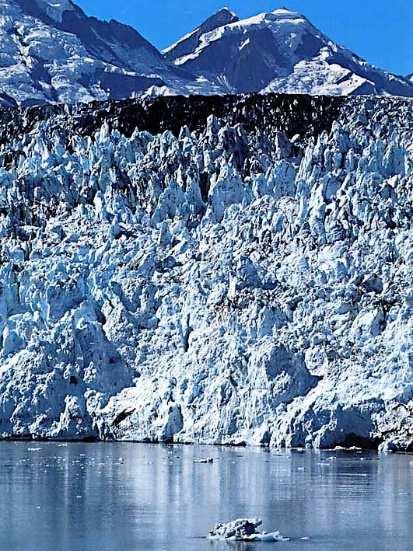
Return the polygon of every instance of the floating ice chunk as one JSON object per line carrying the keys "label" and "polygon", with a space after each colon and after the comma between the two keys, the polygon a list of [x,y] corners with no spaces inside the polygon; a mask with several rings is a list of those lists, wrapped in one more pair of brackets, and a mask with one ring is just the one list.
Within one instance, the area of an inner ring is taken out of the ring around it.
{"label": "floating ice chunk", "polygon": [[262,519],[238,519],[227,523],[219,523],[209,533],[208,539],[234,541],[245,541],[249,542],[258,541],[268,542],[285,541],[289,539],[282,536],[279,531],[269,532],[259,532],[258,529],[262,524]]}

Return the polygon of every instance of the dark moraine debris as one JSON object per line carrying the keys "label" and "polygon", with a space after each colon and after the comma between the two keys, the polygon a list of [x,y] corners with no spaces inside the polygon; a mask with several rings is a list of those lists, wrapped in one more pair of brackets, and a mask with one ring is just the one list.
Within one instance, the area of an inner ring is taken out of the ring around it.
{"label": "dark moraine debris", "polygon": [[117,129],[129,138],[136,129],[156,134],[169,130],[177,137],[183,125],[191,131],[200,131],[205,128],[208,117],[212,115],[222,120],[230,126],[241,124],[247,133],[255,133],[260,131],[281,130],[290,138],[298,134],[303,138],[318,135],[325,130],[329,131],[333,123],[337,119],[346,100],[342,97],[273,94],[265,95],[252,94],[241,96],[220,96],[162,97],[73,105],[41,105],[26,108],[0,109],[0,144],[28,133],[38,124],[44,121],[54,120],[56,129],[66,128],[82,135],[93,135],[106,120],[112,129]]}

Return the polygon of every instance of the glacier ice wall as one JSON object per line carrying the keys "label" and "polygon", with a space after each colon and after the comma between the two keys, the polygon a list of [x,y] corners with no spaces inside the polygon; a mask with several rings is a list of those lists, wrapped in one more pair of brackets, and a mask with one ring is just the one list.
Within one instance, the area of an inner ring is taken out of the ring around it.
{"label": "glacier ice wall", "polygon": [[[284,97],[282,107],[275,110],[269,98],[207,100],[227,103],[221,117],[198,118],[188,99],[155,100],[185,103],[189,116],[176,118],[174,132],[163,128],[161,116],[157,135],[130,121],[137,102],[67,109],[50,107],[0,112],[0,435],[4,438],[107,439],[326,447],[339,444],[408,449],[413,441],[413,271],[412,104],[411,100],[362,98],[340,99],[312,98],[306,107],[293,97]],[[253,123],[245,114],[245,102],[264,111]],[[233,115],[246,118],[244,125],[237,123]]]}

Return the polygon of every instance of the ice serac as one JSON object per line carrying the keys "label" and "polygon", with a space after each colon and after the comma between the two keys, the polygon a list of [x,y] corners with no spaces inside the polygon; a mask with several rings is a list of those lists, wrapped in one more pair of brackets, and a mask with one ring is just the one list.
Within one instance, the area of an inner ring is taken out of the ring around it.
{"label": "ice serac", "polygon": [[286,96],[272,95],[243,97],[171,98],[78,106],[53,106],[0,110],[0,434],[6,438],[103,439],[315,447],[328,448],[338,445],[381,446],[385,449],[410,449],[413,442],[413,243],[412,238],[413,104],[411,99]]}
{"label": "ice serac", "polygon": [[[221,86],[222,90],[233,93],[258,92],[274,92],[348,95],[375,94],[413,96],[412,84],[407,80],[376,68],[348,50],[338,45],[313,26],[304,16],[286,9],[278,9],[273,12],[265,13],[243,20],[238,20],[204,32],[198,28],[189,42],[184,40],[185,48],[173,47],[167,51],[168,60],[173,60],[177,66],[188,69],[199,77]],[[193,47],[189,52],[190,43]]]}

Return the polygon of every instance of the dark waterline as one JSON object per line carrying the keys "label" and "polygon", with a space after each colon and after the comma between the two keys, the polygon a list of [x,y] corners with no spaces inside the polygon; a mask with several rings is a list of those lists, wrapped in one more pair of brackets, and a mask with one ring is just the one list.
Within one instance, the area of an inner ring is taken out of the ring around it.
{"label": "dark waterline", "polygon": [[[173,447],[132,444],[75,443],[71,444],[0,442],[0,551],[176,551],[266,550],[274,547],[283,551],[409,551],[413,549],[413,456],[401,455],[382,457],[372,453],[355,454],[323,452],[317,453],[276,452],[257,449],[234,449],[189,446]],[[202,539],[216,522],[257,515],[264,520],[265,529],[279,531],[292,539],[289,543],[230,544]],[[214,464],[197,464],[192,461],[202,457],[214,457]]]}

